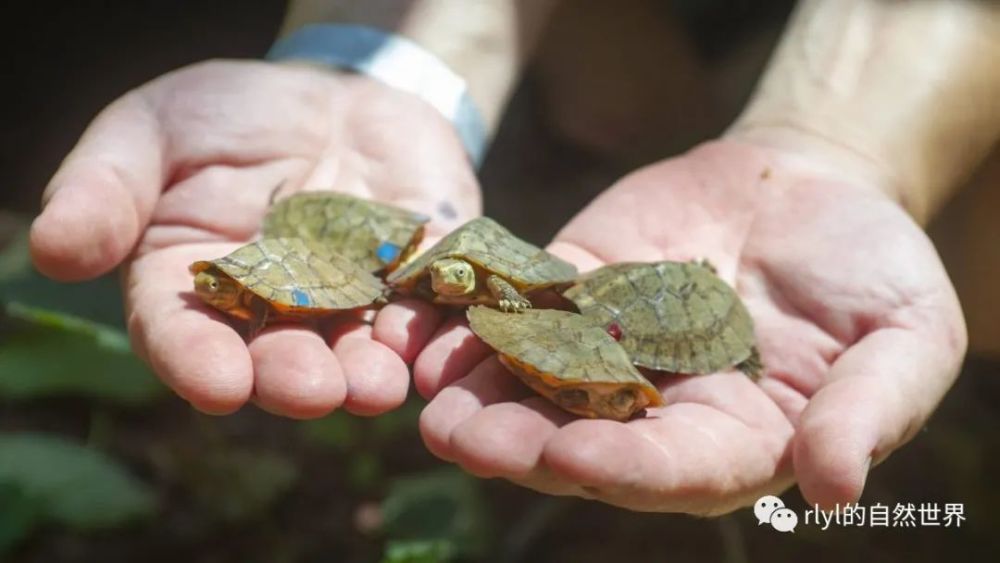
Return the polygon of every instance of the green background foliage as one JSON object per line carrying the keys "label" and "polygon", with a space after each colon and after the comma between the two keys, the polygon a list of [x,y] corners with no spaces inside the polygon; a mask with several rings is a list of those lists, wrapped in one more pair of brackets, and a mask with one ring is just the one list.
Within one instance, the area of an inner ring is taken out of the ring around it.
{"label": "green background foliage", "polygon": [[[0,402],[25,406],[56,400],[82,401],[89,411],[88,432],[91,444],[56,433],[0,430],[0,557],[52,524],[79,534],[123,526],[150,525],[155,514],[171,507],[164,494],[179,496],[199,516],[192,520],[207,531],[268,518],[268,512],[292,493],[301,478],[300,461],[288,452],[237,443],[228,437],[222,420],[196,416],[193,420],[201,442],[193,444],[166,439],[145,445],[138,459],[160,483],[144,482],[125,461],[101,449],[96,442],[113,442],[121,418],[172,399],[164,386],[132,352],[124,328],[119,284],[114,274],[80,284],[60,284],[44,278],[32,269],[24,228],[0,252]],[[412,440],[420,405],[410,402],[396,412],[368,421],[337,412],[321,419],[295,424],[304,445],[335,451],[344,467],[345,483],[354,492],[383,496],[381,521],[373,532],[377,542],[385,545],[383,561],[435,563],[482,555],[488,536],[484,507],[477,482],[454,469],[389,475],[383,451],[403,435]]]}

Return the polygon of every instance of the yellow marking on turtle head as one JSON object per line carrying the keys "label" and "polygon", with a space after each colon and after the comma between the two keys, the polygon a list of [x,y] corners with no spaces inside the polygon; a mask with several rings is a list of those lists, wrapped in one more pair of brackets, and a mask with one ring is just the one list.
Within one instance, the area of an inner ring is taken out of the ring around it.
{"label": "yellow marking on turtle head", "polygon": [[436,294],[450,296],[460,296],[472,293],[476,287],[476,280],[475,271],[471,264],[463,260],[451,258],[443,258],[432,263],[429,267],[432,289]]}
{"label": "yellow marking on turtle head", "polygon": [[209,271],[201,271],[195,275],[194,284],[196,293],[208,304],[222,311],[231,311],[241,307],[240,300],[241,287],[232,278]]}

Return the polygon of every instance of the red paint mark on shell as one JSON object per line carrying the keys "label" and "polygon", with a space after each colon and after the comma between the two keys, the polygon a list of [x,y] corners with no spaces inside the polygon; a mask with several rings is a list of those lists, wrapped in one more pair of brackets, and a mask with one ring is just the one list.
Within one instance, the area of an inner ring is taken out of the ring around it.
{"label": "red paint mark on shell", "polygon": [[619,324],[613,322],[608,325],[606,329],[608,334],[617,341],[620,341],[622,334],[622,330]]}

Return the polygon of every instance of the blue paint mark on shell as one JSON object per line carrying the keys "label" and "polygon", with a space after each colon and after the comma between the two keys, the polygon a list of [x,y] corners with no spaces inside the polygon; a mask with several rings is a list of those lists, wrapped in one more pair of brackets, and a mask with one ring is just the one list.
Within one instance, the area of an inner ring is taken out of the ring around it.
{"label": "blue paint mark on shell", "polygon": [[400,247],[390,242],[383,242],[376,250],[376,257],[384,264],[390,264],[398,257],[401,251]]}
{"label": "blue paint mark on shell", "polygon": [[311,300],[308,294],[298,289],[294,289],[292,293],[293,300],[295,305],[301,307],[307,307],[311,304]]}

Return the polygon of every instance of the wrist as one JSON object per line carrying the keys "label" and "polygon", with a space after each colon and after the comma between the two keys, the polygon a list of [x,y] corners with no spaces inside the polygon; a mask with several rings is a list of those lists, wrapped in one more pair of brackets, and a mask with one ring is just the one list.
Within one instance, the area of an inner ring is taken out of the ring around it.
{"label": "wrist", "polygon": [[1000,5],[964,0],[950,2],[888,3],[877,0],[801,1],[747,109],[730,129],[730,134],[754,139],[802,152],[818,152],[867,175],[908,210],[918,222],[925,223],[972,172],[995,143],[1000,133],[1000,68],[994,63],[1000,55]]}
{"label": "wrist", "polygon": [[892,165],[876,151],[868,150],[863,143],[857,143],[828,132],[821,127],[786,119],[767,119],[760,115],[750,116],[746,113],[726,131],[723,138],[789,155],[806,162],[816,174],[853,185],[864,186],[877,190],[896,202],[918,220],[925,214],[926,202],[914,199],[920,192],[905,184]]}
{"label": "wrist", "polygon": [[316,23],[343,23],[369,26],[404,37],[434,55],[466,82],[470,97],[480,111],[488,136],[493,134],[507,99],[519,75],[525,59],[556,0],[539,0],[528,3],[511,0],[478,0],[474,2],[456,2],[450,0],[291,0],[280,36],[286,36],[306,25]]}
{"label": "wrist", "polygon": [[302,60],[321,64],[334,69],[345,69],[353,71],[416,97],[432,107],[452,124],[471,161],[476,165],[480,164],[487,142],[487,133],[480,114],[469,96],[466,83],[440,60],[408,39],[366,25],[340,24],[308,24],[277,41],[268,52],[268,58],[275,61]]}

